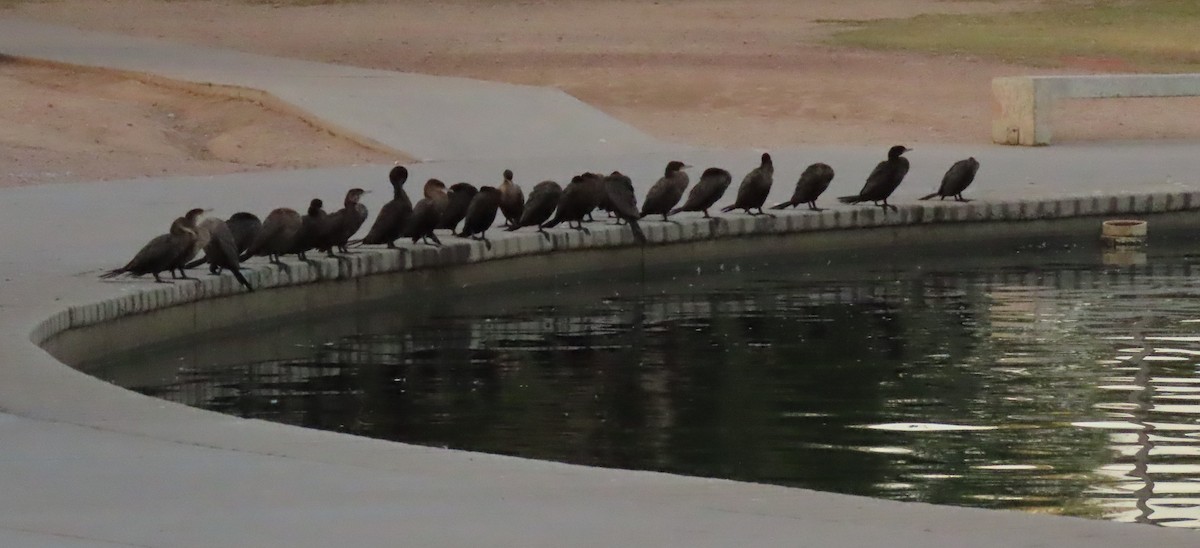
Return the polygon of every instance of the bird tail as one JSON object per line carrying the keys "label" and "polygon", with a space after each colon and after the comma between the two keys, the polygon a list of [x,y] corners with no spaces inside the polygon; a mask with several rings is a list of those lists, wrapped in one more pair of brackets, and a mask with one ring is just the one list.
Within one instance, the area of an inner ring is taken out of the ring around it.
{"label": "bird tail", "polygon": [[730,212],[737,208],[736,204],[734,205],[726,206],[720,210],[721,212],[726,213]]}
{"label": "bird tail", "polygon": [[675,215],[684,211],[685,211],[683,207],[679,207],[673,209],[668,212],[668,216]]}
{"label": "bird tail", "polygon": [[628,224],[633,234],[634,239],[638,244],[643,245],[647,244],[647,239],[644,233],[635,219],[628,219]]}
{"label": "bird tail", "polygon": [[183,267],[186,269],[190,269],[195,268],[207,261],[207,254],[205,257],[198,259],[188,263]]}
{"label": "bird tail", "polygon": [[370,235],[368,235],[368,238],[347,241],[346,244],[348,246],[355,246],[357,247],[365,244],[366,240],[368,239]]}
{"label": "bird tail", "polygon": [[228,270],[230,270],[238,282],[248,290],[248,292],[253,292],[253,288],[248,281],[240,271],[240,268],[232,268]]}
{"label": "bird tail", "polygon": [[859,203],[865,200],[859,195],[854,195],[850,196],[839,197],[838,200],[839,202],[849,204],[854,204]]}
{"label": "bird tail", "polygon": [[505,227],[505,231],[515,231],[522,227],[521,223],[519,221],[516,223],[512,224],[506,228]]}
{"label": "bird tail", "polygon": [[550,228],[555,226],[561,222],[561,218],[556,218],[549,221],[539,226],[543,229]]}
{"label": "bird tail", "polygon": [[928,200],[933,198],[939,196],[939,192],[935,192],[922,197],[918,199],[921,200]]}
{"label": "bird tail", "polygon": [[102,279],[109,279],[114,278],[124,273],[126,271],[123,269],[115,269],[98,276]]}
{"label": "bird tail", "polygon": [[783,210],[796,204],[789,201],[786,201],[771,207],[770,209],[775,210]]}

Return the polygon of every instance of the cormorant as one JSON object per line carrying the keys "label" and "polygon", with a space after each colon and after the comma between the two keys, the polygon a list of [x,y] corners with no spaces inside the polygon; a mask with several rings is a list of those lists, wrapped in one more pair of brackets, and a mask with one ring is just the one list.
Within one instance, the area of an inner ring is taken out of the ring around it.
{"label": "cormorant", "polygon": [[[578,175],[573,177],[571,182],[565,187],[559,199],[554,218],[541,225],[542,229],[551,228],[562,222],[567,222],[568,227],[590,233],[583,225],[583,218],[595,208],[596,197],[593,183],[589,178],[582,175]],[[570,222],[575,222],[578,226],[572,228]]]}
{"label": "cormorant", "polygon": [[620,219],[627,221],[635,239],[640,244],[645,244],[647,240],[637,221],[646,213],[639,213],[636,204],[636,198],[631,179],[618,171],[615,171],[604,179],[604,184],[608,202],[612,208],[612,212]]}
{"label": "cormorant", "polygon": [[343,208],[327,216],[324,220],[317,248],[328,253],[331,258],[335,256],[334,249],[347,254],[346,246],[352,236],[361,228],[368,216],[368,210],[361,202],[362,196],[368,192],[360,188],[353,188],[345,195]]}
{"label": "cormorant", "polygon": [[196,241],[197,235],[195,228],[197,218],[204,213],[204,209],[191,209],[184,216],[173,220],[168,233],[153,238],[123,267],[106,272],[100,278],[107,279],[127,273],[135,277],[151,273],[158,283],[170,283],[161,279],[160,273],[169,270],[181,255],[189,251]]}
{"label": "cormorant", "polygon": [[[209,230],[208,218],[203,221],[198,223],[193,221],[188,225],[196,234],[193,244],[177,257],[170,267],[173,278],[175,277],[175,271],[178,271],[177,279],[189,279],[186,274],[186,269],[193,267],[192,261],[202,249],[205,249],[211,240],[211,234]],[[197,264],[203,262],[204,258],[195,263]]]}
{"label": "cormorant", "polygon": [[254,291],[248,281],[240,271],[240,264],[235,235],[230,229],[227,222],[216,218],[207,218],[199,224],[200,232],[209,234],[207,244],[204,248],[205,254],[204,260],[210,264],[210,272],[216,274],[222,269],[229,270],[238,282],[249,291]]}
{"label": "cormorant", "polygon": [[225,223],[232,235],[239,255],[247,250],[262,229],[263,223],[257,216],[247,212],[239,212],[232,215]]}
{"label": "cormorant", "polygon": [[[489,186],[482,186],[473,198],[468,208],[464,219],[462,231],[457,236],[482,240],[490,250],[491,244],[486,237],[486,231],[495,221],[503,196],[499,189]],[[480,236],[475,238],[476,233]]]}
{"label": "cormorant", "polygon": [[580,175],[581,191],[578,198],[580,207],[586,208],[585,216],[587,217],[589,222],[593,221],[592,212],[596,209],[602,207],[609,208],[608,204],[604,203],[607,197],[604,187],[604,176],[600,174],[591,172],[586,172]]}
{"label": "cormorant", "polygon": [[834,177],[834,171],[829,165],[822,163],[814,163],[806,168],[798,180],[793,194],[790,200],[781,203],[771,208],[777,210],[784,209],[788,207],[797,206],[803,203],[808,204],[810,210],[820,211],[824,209],[816,207],[815,202],[820,195],[827,189]]}
{"label": "cormorant", "polygon": [[499,190],[501,194],[500,210],[505,218],[505,227],[510,227],[517,223],[520,219],[522,215],[524,207],[524,195],[521,187],[513,181],[513,171],[506,169],[503,173],[504,180],[499,186]]}
{"label": "cormorant", "polygon": [[306,253],[320,245],[322,236],[327,228],[327,215],[323,208],[323,201],[319,199],[312,199],[306,214],[301,220],[301,227],[293,242],[293,247],[285,253],[296,254],[301,261],[308,261]]}
{"label": "cormorant", "polygon": [[[762,153],[760,166],[750,171],[744,178],[740,185],[735,203],[722,209],[721,212],[729,212],[735,209],[742,209],[751,215],[764,214],[762,208],[771,189],[773,182],[774,167],[771,157],[768,153]],[[757,209],[758,213],[752,213],[750,209]]]}
{"label": "cormorant", "polygon": [[303,225],[303,220],[299,213],[289,208],[278,208],[271,211],[263,221],[261,229],[252,243],[239,257],[239,261],[245,261],[254,256],[268,256],[270,263],[280,264],[279,256],[287,253],[291,253]]}
{"label": "cormorant", "polygon": [[506,231],[513,231],[526,226],[537,226],[539,232],[549,240],[549,236],[540,225],[549,219],[555,211],[564,189],[555,181],[544,181],[533,187],[528,200],[524,205],[521,217],[516,223],[509,226]]}
{"label": "cormorant", "polygon": [[423,193],[425,197],[417,202],[410,217],[403,233],[404,237],[411,238],[414,244],[423,239],[428,243],[431,239],[434,245],[440,246],[441,242],[434,233],[447,206],[449,199],[445,184],[441,181],[436,179],[429,179],[424,186]]}
{"label": "cormorant", "polygon": [[640,216],[644,218],[648,215],[662,215],[666,222],[672,210],[680,201],[690,181],[688,175],[683,170],[690,167],[679,161],[671,161],[666,166],[664,174],[650,189],[642,206]]}
{"label": "cormorant", "polygon": [[976,158],[971,157],[967,159],[958,161],[951,166],[944,176],[938,191],[920,198],[920,200],[926,200],[936,197],[943,199],[947,197],[954,197],[955,201],[964,202],[971,201],[962,197],[962,193],[973,181],[980,165]]}
{"label": "cormorant", "polygon": [[888,198],[902,182],[910,167],[909,161],[901,156],[905,153],[912,150],[901,145],[897,145],[890,148],[888,154],[888,159],[879,163],[869,175],[864,186],[858,195],[839,197],[838,200],[843,203],[852,204],[868,201],[874,201],[875,205],[883,208],[885,212],[889,209],[898,210],[896,206],[887,203]]}
{"label": "cormorant", "polygon": [[724,194],[731,183],[732,177],[728,171],[713,166],[704,171],[697,184],[693,186],[683,206],[671,210],[669,214],[673,215],[684,211],[703,211],[705,218],[711,218],[708,211]]}
{"label": "cormorant", "polygon": [[461,182],[453,185],[449,188],[447,205],[441,215],[437,228],[442,229],[448,229],[454,232],[457,226],[465,216],[470,203],[473,198],[478,191],[476,187],[468,183]]}
{"label": "cormorant", "polygon": [[[235,251],[233,259],[237,260],[251,245],[261,229],[262,223],[255,215],[245,212],[234,213],[228,220],[222,223],[232,239]],[[185,268],[194,268],[207,261],[210,273],[215,275],[220,273],[222,266],[211,258],[206,247],[206,256],[187,264]],[[206,223],[213,224],[214,219],[207,219],[199,225],[203,227]]]}
{"label": "cormorant", "polygon": [[408,177],[408,170],[402,166],[396,166],[389,173],[389,180],[393,188],[393,199],[381,208],[374,223],[368,233],[360,243],[364,245],[371,245],[386,244],[388,248],[395,248],[395,240],[399,239],[412,213],[413,206],[403,186]]}

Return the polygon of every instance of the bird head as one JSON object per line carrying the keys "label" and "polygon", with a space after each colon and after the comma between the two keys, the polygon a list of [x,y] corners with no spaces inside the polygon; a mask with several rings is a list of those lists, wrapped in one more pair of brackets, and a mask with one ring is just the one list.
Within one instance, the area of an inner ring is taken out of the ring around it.
{"label": "bird head", "polygon": [[391,169],[388,176],[390,182],[394,185],[402,185],[408,179],[408,170],[403,166],[398,165]]}

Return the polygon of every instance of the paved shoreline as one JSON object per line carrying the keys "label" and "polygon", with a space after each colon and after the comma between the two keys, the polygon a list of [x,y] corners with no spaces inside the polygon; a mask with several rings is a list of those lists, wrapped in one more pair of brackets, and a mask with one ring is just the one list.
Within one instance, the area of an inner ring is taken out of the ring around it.
{"label": "paved shoreline", "polygon": [[[378,190],[366,204],[375,212],[386,198],[386,165],[348,168],[23,187],[0,191],[0,280],[0,441],[5,449],[0,464],[0,544],[18,546],[250,546],[501,545],[505,546],[726,545],[1055,546],[1195,546],[1199,533],[1087,520],[895,502],[763,485],[586,467],[412,446],[218,415],[148,398],[99,381],[59,363],[35,344],[55,331],[196,297],[192,284],[100,283],[94,273],[119,263],[189,206],[215,207],[214,215],[301,205],[312,195],[335,200],[352,184]],[[700,149],[659,142],[556,91],[464,80],[397,74],[196,48],[0,19],[0,53],[158,74],[164,77],[258,89],[381,144],[436,161],[411,165],[413,182],[432,176],[483,183],[499,180],[499,170],[512,167],[523,185],[588,169],[620,169],[634,177],[640,196],[672,156],[699,166],[722,165],[739,177],[756,163],[757,151]],[[836,230],[908,221],[1018,220],[1069,215],[1200,209],[1200,183],[1193,171],[1200,144],[1172,142],[1015,149],[992,147],[913,147],[913,173],[897,195],[898,216],[844,205],[819,215],[793,211],[772,221],[730,215],[724,233]],[[804,164],[825,160],[839,171],[828,197],[853,193],[883,152],[876,147],[834,146],[772,151],[779,169],[772,200],[785,199]],[[983,163],[972,204],[913,203],[914,197],[928,192],[951,161],[973,154]],[[652,240],[706,238],[706,224],[688,216],[681,227],[646,222]],[[537,235],[517,233],[500,239],[492,253],[528,254],[545,250]],[[394,251],[361,255],[344,274],[368,273],[400,266]],[[556,236],[560,247],[628,242],[624,230],[611,227],[591,237]],[[441,254],[459,262],[485,258],[481,244],[462,243]],[[251,283],[288,282],[256,260]],[[204,280],[205,296],[235,292],[228,278]],[[532,118],[540,121],[519,133],[511,129]]]}

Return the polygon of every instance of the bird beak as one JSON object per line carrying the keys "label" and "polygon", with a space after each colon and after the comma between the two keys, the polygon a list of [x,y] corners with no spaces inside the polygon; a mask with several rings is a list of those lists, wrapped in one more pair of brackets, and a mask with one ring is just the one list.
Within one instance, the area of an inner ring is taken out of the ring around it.
{"label": "bird beak", "polygon": [[215,209],[211,208],[207,208],[202,211],[205,213],[209,213],[213,211]]}
{"label": "bird beak", "polygon": [[364,189],[363,194],[368,194],[374,192],[371,190],[365,190]]}
{"label": "bird beak", "polygon": [[681,169],[690,169],[694,167],[694,166],[685,164]]}
{"label": "bird beak", "polygon": [[905,152],[909,152],[913,150],[912,148],[905,148]]}

